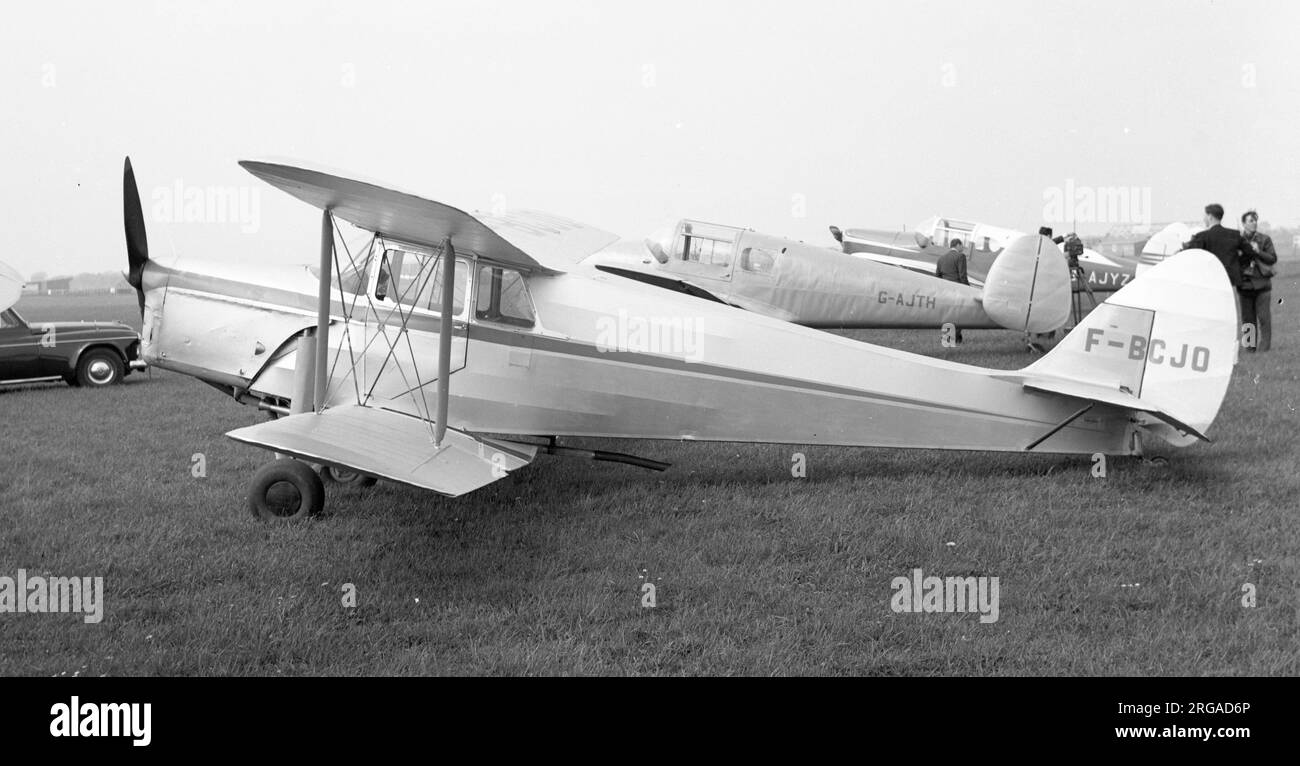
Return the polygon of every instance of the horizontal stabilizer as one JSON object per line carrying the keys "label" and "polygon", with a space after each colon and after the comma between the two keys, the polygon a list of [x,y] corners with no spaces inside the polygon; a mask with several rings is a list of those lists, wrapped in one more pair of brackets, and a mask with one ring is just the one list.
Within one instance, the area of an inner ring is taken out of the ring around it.
{"label": "horizontal stabilizer", "polygon": [[1209,438],[1199,430],[1156,406],[1124,391],[1082,381],[1060,378],[1012,374],[998,377],[1018,381],[1026,388],[1039,391],[1064,395],[1114,406],[1129,410],[1148,413],[1173,427],[1184,434],[1209,442]]}
{"label": "horizontal stabilizer", "polygon": [[484,440],[449,428],[440,447],[434,448],[432,428],[426,420],[374,407],[347,405],[324,410],[293,415],[227,432],[229,438],[306,460],[352,470],[455,497],[480,488],[531,462],[538,449],[531,445]]}

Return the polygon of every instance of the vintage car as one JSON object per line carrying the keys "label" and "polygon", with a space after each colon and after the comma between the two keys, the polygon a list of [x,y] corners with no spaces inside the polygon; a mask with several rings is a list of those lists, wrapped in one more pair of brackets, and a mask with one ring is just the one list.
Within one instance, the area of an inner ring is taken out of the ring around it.
{"label": "vintage car", "polygon": [[117,322],[46,322],[28,323],[12,308],[6,308],[0,315],[0,383],[41,379],[63,379],[71,385],[97,387],[120,383],[131,371],[145,368],[145,363],[139,359],[140,337],[131,327]]}

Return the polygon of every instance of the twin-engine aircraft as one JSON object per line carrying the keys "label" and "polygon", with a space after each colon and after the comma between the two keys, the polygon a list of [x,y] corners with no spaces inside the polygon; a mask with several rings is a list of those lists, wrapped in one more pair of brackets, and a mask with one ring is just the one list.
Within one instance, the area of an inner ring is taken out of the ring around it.
{"label": "twin-engine aircraft", "polygon": [[[1002,250],[1024,234],[1018,231],[976,222],[934,216],[922,222],[912,231],[881,230],[854,228],[842,230],[832,225],[831,232],[845,254],[855,254],[883,263],[893,264],[924,273],[933,274],[937,259],[949,249],[951,241],[957,238],[964,243],[968,260],[968,272],[972,284],[984,285]],[[1087,289],[1094,293],[1114,292],[1125,285],[1137,274],[1137,259],[1111,258],[1085,247],[1078,261],[1083,272],[1080,290]]]}
{"label": "twin-engine aircraft", "polygon": [[[451,496],[466,494],[528,464],[542,453],[611,460],[660,470],[668,465],[632,455],[559,446],[556,439],[588,437],[1124,455],[1141,454],[1146,436],[1184,445],[1203,438],[1218,412],[1236,360],[1236,297],[1217,258],[1192,250],[1166,260],[1102,304],[1045,356],[1020,371],[984,369],[871,345],[716,302],[655,288],[580,265],[580,261],[617,243],[615,235],[543,213],[473,214],[413,195],[316,170],[264,162],[241,162],[253,175],[322,211],[318,266],[246,268],[224,261],[167,265],[150,259],[135,177],[128,159],[124,174],[124,211],[130,280],[142,306],[144,355],[150,364],[198,377],[237,401],[272,413],[271,420],[228,432],[231,438],[279,455],[256,473],[249,489],[248,506],[262,520],[295,520],[322,510],[322,476],[359,481],[383,478]],[[336,230],[340,220],[371,233],[368,245],[352,253]]]}
{"label": "twin-engine aircraft", "polygon": [[990,265],[980,287],[940,280],[905,269],[746,229],[683,219],[670,231],[641,243],[628,242],[606,248],[585,260],[599,270],[724,303],[794,323],[817,328],[866,329],[891,328],[942,328],[946,323],[961,329],[1007,328],[1027,334],[1049,333],[1063,327],[1070,314],[1071,279],[1064,256],[1049,239],[1033,236],[1012,237]]}

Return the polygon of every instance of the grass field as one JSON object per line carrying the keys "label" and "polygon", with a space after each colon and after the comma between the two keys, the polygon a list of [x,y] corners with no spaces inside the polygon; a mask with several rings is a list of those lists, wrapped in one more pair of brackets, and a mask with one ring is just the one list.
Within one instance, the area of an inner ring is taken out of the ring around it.
{"label": "grass field", "polygon": [[[0,572],[104,577],[104,620],[93,626],[76,615],[0,614],[0,673],[8,675],[279,674],[1293,674],[1300,672],[1300,535],[1297,466],[1298,285],[1289,277],[1275,279],[1275,350],[1243,355],[1210,443],[1170,452],[1167,468],[1112,458],[1106,478],[1093,478],[1089,459],[1057,456],[655,442],[606,446],[675,463],[667,473],[548,457],[469,496],[452,501],[396,485],[330,490],[326,515],[299,527],[271,528],[254,521],[243,507],[247,481],[267,455],[224,438],[224,432],[265,418],[191,379],[165,372],[134,376],[112,390],[84,391],[57,384],[0,389]],[[917,567],[929,574],[998,576],[1001,592],[999,621],[983,625],[974,614],[896,614],[889,608],[891,580]],[[1028,363],[1013,334],[971,331],[967,345],[948,351],[928,332],[855,333],[862,339],[982,365],[1010,368]],[[140,324],[132,297],[27,298],[17,306],[29,320],[116,318]],[[642,607],[641,585],[647,577],[656,584],[657,606]],[[808,478],[790,477],[794,451],[807,455]],[[356,608],[341,604],[345,582],[356,586]],[[190,473],[194,454],[205,457],[206,478]],[[1256,588],[1257,606],[1241,605],[1246,583]]]}

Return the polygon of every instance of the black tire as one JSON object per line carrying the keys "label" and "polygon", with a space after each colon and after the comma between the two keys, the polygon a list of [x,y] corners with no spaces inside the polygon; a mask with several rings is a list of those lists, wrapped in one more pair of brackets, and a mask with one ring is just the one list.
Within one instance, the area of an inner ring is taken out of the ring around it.
{"label": "black tire", "polygon": [[125,366],[117,353],[109,349],[99,348],[88,350],[82,354],[77,365],[75,380],[75,385],[86,387],[103,387],[121,383],[125,374]]}
{"label": "black tire", "polygon": [[295,523],[320,513],[324,505],[324,487],[320,477],[306,462],[289,459],[280,459],[264,465],[253,477],[248,496],[248,507],[253,516],[263,522],[283,524]]}
{"label": "black tire", "polygon": [[320,469],[320,475],[325,482],[339,484],[347,486],[369,487],[377,483],[377,478],[349,469],[344,469],[323,465]]}

